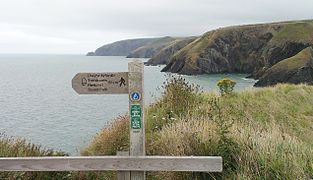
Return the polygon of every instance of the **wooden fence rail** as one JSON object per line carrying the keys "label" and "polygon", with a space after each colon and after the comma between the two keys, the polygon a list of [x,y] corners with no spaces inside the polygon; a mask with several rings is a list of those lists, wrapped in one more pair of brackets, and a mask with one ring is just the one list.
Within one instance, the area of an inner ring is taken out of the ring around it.
{"label": "wooden fence rail", "polygon": [[72,157],[24,157],[0,158],[0,171],[98,171],[102,170],[123,171],[182,171],[205,172],[222,172],[222,157],[212,156],[183,157],[175,156],[85,156],[74,156]]}

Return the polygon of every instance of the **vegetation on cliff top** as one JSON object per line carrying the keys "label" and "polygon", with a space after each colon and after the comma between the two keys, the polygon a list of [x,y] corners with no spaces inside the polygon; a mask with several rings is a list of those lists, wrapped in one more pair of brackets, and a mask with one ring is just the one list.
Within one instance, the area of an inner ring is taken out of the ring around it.
{"label": "vegetation on cliff top", "polygon": [[168,64],[171,57],[181,49],[196,39],[196,37],[187,37],[189,38],[184,38],[178,39],[172,42],[168,45],[162,49],[144,64],[148,65],[153,65]]}
{"label": "vegetation on cliff top", "polygon": [[158,41],[163,38],[142,38],[138,39],[131,39],[123,40],[108,44],[102,46],[95,50],[95,52],[90,52],[86,55],[93,56],[126,56],[130,53],[138,48],[139,48],[152,43],[155,41]]}
{"label": "vegetation on cliff top", "polygon": [[95,52],[91,52],[87,53],[87,56],[125,56],[137,58],[144,58],[151,57],[157,53],[163,48],[173,42],[177,40],[183,39],[185,38],[179,38],[166,36],[166,37],[151,38],[131,39],[119,41],[112,43],[104,45],[101,47],[95,50]]}
{"label": "vegetation on cliff top", "polygon": [[273,41],[281,41],[286,40],[301,41],[313,43],[313,30],[312,32],[313,26],[313,20],[309,20],[305,21],[301,21],[297,22],[298,21],[292,22],[283,27],[281,31],[280,31],[274,36]]}
{"label": "vegetation on cliff top", "polygon": [[[242,92],[237,92],[223,97],[210,93],[202,93],[198,87],[187,83],[179,77],[170,81],[164,85],[165,90],[162,98],[158,102],[146,108],[146,147],[148,155],[192,155],[196,156],[207,155],[219,155],[223,157],[224,169],[222,173],[195,173],[161,172],[148,173],[148,179],[225,179],[229,178],[240,179],[305,179],[313,177],[313,143],[311,139],[313,135],[312,129],[313,125],[313,87],[304,85],[278,85],[274,87]],[[85,155],[98,155],[113,154],[118,150],[128,150],[128,118],[125,116],[114,121],[111,126],[103,129],[93,140],[83,153]],[[109,177],[114,177],[114,173],[102,173]]]}
{"label": "vegetation on cliff top", "polygon": [[129,55],[127,55],[127,58],[150,58],[157,54],[159,51],[173,42],[180,39],[184,39],[182,38],[176,38],[167,36],[167,37],[158,38],[151,42],[145,45],[140,47],[129,53]]}
{"label": "vegetation on cliff top", "polygon": [[[232,93],[222,96],[212,93],[202,92],[199,86],[188,83],[181,78],[173,78],[163,85],[164,91],[162,98],[155,103],[146,108],[146,150],[148,155],[185,155],[201,156],[214,155],[223,156],[223,173],[148,172],[148,179],[255,179],[308,179],[313,177],[313,144],[312,140],[313,116],[313,87],[305,85],[278,85],[274,87]],[[91,143],[81,154],[86,155],[112,155],[121,150],[129,150],[129,121],[127,115],[119,117],[95,136]],[[115,172],[0,172],[0,178],[23,179],[114,179]],[[0,142],[0,156],[4,157],[11,156],[40,156],[67,155],[63,153],[45,149],[22,140],[17,140],[1,135]]]}

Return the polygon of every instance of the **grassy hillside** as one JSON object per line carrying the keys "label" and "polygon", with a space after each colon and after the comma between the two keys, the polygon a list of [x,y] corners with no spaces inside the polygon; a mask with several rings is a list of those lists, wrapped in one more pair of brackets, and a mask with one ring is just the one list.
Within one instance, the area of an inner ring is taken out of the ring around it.
{"label": "grassy hillside", "polygon": [[313,56],[313,49],[310,47],[309,47],[300,52],[296,55],[280,62],[274,65],[272,68],[276,68],[277,70],[281,70],[285,69],[288,70],[297,69],[302,67],[308,64],[310,59],[311,60]]}
{"label": "grassy hillside", "polygon": [[157,54],[162,49],[172,43],[177,40],[183,39],[183,38],[165,37],[161,37],[163,38],[159,38],[145,45],[140,47],[129,53],[128,58],[150,58]]}
{"label": "grassy hillside", "polygon": [[[304,85],[278,85],[274,87],[240,92],[221,97],[216,94],[200,92],[199,87],[186,83],[182,78],[174,78],[164,85],[165,90],[162,98],[154,104],[146,108],[146,147],[148,155],[219,155],[223,157],[224,165],[223,173],[172,173],[166,172],[148,173],[148,179],[254,179],[310,179],[313,175],[313,95],[313,87]],[[128,150],[128,117],[124,116],[115,120],[110,127],[104,128],[84,151],[83,155],[95,155],[114,154],[118,150]],[[114,174],[103,173],[110,176],[114,178]]]}
{"label": "grassy hillside", "polygon": [[[148,179],[264,179],[310,179],[313,175],[313,87],[305,85],[278,85],[274,87],[243,91],[224,96],[212,93],[202,92],[199,87],[185,82],[183,78],[171,78],[164,86],[164,92],[162,98],[154,104],[146,107],[146,150],[148,155],[191,155],[196,156],[217,155],[223,157],[223,173],[151,172],[147,174]],[[129,150],[129,121],[127,116],[119,116],[111,124],[96,135],[90,144],[81,154],[85,155],[112,155],[121,150]],[[27,156],[64,156],[66,153],[45,149],[39,146],[29,143],[22,139],[13,139],[2,134],[0,134],[0,156],[4,157]],[[0,172],[0,178],[17,179],[115,179],[115,172]]]}
{"label": "grassy hillside", "polygon": [[170,63],[164,68],[164,71],[186,74],[219,73],[229,72],[232,73],[251,73],[253,77],[257,78],[262,75],[262,68],[268,68],[280,61],[295,55],[307,47],[313,45],[313,20],[306,20],[304,21],[293,21],[251,25],[235,26],[217,29],[206,33],[201,37],[197,39],[183,48],[171,57]]}
{"label": "grassy hillside", "polygon": [[303,41],[305,42],[309,40],[311,42],[313,42],[313,20],[310,20],[308,21],[292,22],[283,27],[281,31],[280,31],[274,36],[273,41],[289,40],[298,41]]}
{"label": "grassy hillside", "polygon": [[265,71],[264,75],[260,77],[259,81],[254,85],[256,86],[267,86],[274,85],[278,83],[284,83],[301,84],[299,83],[313,84],[313,51],[312,47],[308,47],[303,50],[294,56],[291,57],[283,60],[277,63]]}
{"label": "grassy hillside", "polygon": [[132,51],[134,51],[139,48],[147,45],[162,41],[162,40],[167,37],[163,37],[159,38],[149,38],[131,39],[123,40],[108,44],[102,46],[95,50],[95,52],[90,52],[86,55],[95,56],[125,56],[129,55]]}
{"label": "grassy hillside", "polygon": [[169,61],[171,57],[181,49],[196,39],[196,37],[188,37],[186,38],[181,38],[171,42],[165,47],[162,49],[144,64],[148,65],[153,65],[168,64]]}

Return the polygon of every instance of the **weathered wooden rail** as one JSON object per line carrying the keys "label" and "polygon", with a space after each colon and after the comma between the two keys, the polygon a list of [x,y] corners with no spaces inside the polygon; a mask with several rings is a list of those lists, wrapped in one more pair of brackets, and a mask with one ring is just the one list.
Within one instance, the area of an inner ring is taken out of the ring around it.
{"label": "weathered wooden rail", "polygon": [[197,157],[187,156],[183,157],[177,156],[139,156],[135,157],[131,156],[76,156],[71,157],[12,157],[0,158],[0,171],[182,171],[205,172],[222,172],[222,157],[199,156]]}

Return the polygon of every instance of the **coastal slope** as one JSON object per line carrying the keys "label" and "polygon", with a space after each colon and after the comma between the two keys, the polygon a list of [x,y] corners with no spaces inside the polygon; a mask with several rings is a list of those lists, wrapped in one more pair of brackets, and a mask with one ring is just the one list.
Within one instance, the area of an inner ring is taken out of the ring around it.
{"label": "coastal slope", "polygon": [[172,56],[168,65],[162,71],[191,75],[209,73],[249,73],[252,77],[257,79],[262,76],[264,71],[280,61],[295,55],[307,47],[313,45],[313,20],[305,20],[301,21],[294,21],[264,24],[237,26],[222,28],[208,32],[191,43]]}
{"label": "coastal slope", "polygon": [[307,47],[307,48],[303,50],[296,55],[292,57],[286,59],[279,62],[267,70],[266,70],[264,74],[255,85],[256,86],[270,86],[275,85],[279,83],[289,83],[296,84],[305,83],[313,85],[313,51],[312,47]]}
{"label": "coastal slope", "polygon": [[133,51],[139,48],[152,43],[155,41],[157,41],[161,38],[143,38],[139,39],[131,39],[118,41],[110,44],[104,45],[95,50],[95,52],[91,52],[87,53],[87,56],[126,56],[130,54]]}
{"label": "coastal slope", "polygon": [[178,39],[172,42],[167,46],[162,49],[144,64],[148,65],[155,65],[168,64],[171,57],[181,49],[196,39],[196,37],[186,37],[188,38]]}
{"label": "coastal slope", "polygon": [[95,52],[89,52],[88,51],[87,56],[126,56],[129,58],[150,58],[156,54],[171,43],[175,41],[181,39],[185,39],[183,38],[176,38],[167,36],[165,37],[152,38],[132,39],[119,41],[109,44],[103,46],[95,50]]}
{"label": "coastal slope", "polygon": [[167,36],[168,37],[165,37],[159,38],[154,41],[136,49],[128,54],[127,57],[128,58],[150,58],[154,56],[156,54],[162,49],[178,39],[181,39],[179,38],[175,38]]}

